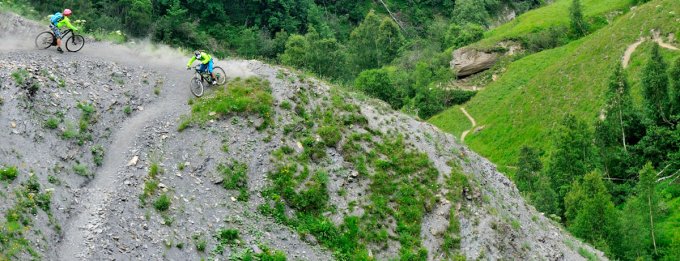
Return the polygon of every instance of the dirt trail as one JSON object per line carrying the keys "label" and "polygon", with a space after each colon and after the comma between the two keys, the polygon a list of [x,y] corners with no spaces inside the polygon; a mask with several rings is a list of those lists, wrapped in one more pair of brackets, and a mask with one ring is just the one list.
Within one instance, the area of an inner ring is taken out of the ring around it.
{"label": "dirt trail", "polygon": [[[88,41],[81,52],[64,54],[74,58],[103,59],[113,61],[133,67],[146,66],[163,73],[165,78],[162,98],[156,102],[151,104],[119,126],[113,134],[102,166],[97,171],[94,178],[85,187],[78,189],[76,193],[78,200],[71,209],[75,211],[64,226],[63,238],[57,247],[58,260],[80,260],[87,259],[96,249],[90,242],[95,236],[95,231],[99,230],[106,220],[107,208],[112,199],[116,198],[117,188],[122,185],[118,175],[124,172],[130,156],[128,152],[134,146],[138,136],[144,133],[144,128],[156,119],[170,115],[176,116],[189,110],[186,100],[191,96],[186,84],[191,76],[191,72],[187,72],[184,67],[188,59],[182,54],[168,47],[158,46],[143,42],[129,46],[115,45],[108,43]],[[28,30],[8,39],[2,39],[6,43],[1,46],[0,50],[5,51],[55,52],[54,48],[43,50],[33,50],[32,37],[40,31]],[[216,63],[224,68],[229,77],[239,76],[243,77],[253,75],[247,68],[248,61],[221,61]]]}
{"label": "dirt trail", "polygon": [[[628,67],[630,60],[632,55],[635,51],[643,42],[647,40],[647,38],[643,37],[636,42],[630,45],[626,50],[622,59],[622,66],[624,69]],[[676,50],[674,51],[680,50],[680,49],[670,44],[664,42],[661,36],[656,32],[652,32],[652,40],[657,43],[660,47],[671,50]]]}
{"label": "dirt trail", "polygon": [[464,131],[461,135],[461,142],[464,142],[465,138],[469,133],[469,132],[473,131],[477,124],[474,118],[466,111],[464,107],[461,107],[460,109],[463,113],[469,120],[471,122],[472,126],[469,130]]}
{"label": "dirt trail", "polygon": [[[80,210],[65,227],[64,237],[58,251],[60,260],[70,260],[88,258],[92,251],[96,251],[93,246],[89,245],[89,240],[96,235],[92,234],[104,223],[108,205],[117,192],[116,187],[122,185],[118,178],[120,173],[125,171],[126,166],[131,156],[127,153],[133,146],[138,136],[144,132],[144,128],[154,120],[169,115],[177,117],[182,113],[189,111],[186,101],[191,95],[186,85],[191,75],[183,69],[185,62],[179,54],[175,53],[168,54],[165,49],[163,59],[156,59],[158,54],[153,52],[147,52],[143,49],[129,49],[119,46],[114,46],[104,43],[86,46],[81,55],[117,60],[122,63],[130,63],[135,66],[144,65],[150,65],[159,71],[163,71],[167,73],[163,89],[168,95],[125,122],[118,129],[112,136],[112,140],[102,166],[97,172],[94,179],[79,193],[81,201],[76,209]],[[251,75],[247,71],[246,64],[242,62],[219,62],[230,77]],[[141,62],[148,60],[150,64]]]}
{"label": "dirt trail", "polygon": [[629,46],[626,50],[622,59],[622,66],[624,69],[627,68],[630,61],[630,59],[633,53],[645,40],[645,38],[640,38],[638,41]]}

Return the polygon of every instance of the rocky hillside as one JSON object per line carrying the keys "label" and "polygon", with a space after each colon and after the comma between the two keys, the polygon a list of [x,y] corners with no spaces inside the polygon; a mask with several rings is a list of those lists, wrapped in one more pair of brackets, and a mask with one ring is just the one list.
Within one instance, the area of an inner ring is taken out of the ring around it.
{"label": "rocky hillside", "polygon": [[202,99],[192,99],[187,85],[192,73],[183,71],[184,56],[167,48],[145,48],[141,45],[122,46],[90,41],[80,53],[57,54],[54,49],[32,50],[32,39],[43,27],[10,14],[2,14],[5,43],[0,51],[0,127],[0,177],[2,181],[0,211],[0,259],[92,259],[179,260],[286,257],[293,260],[376,259],[410,258],[419,260],[468,259],[521,259],[576,260],[594,257],[604,259],[602,253],[574,239],[524,201],[513,184],[490,163],[433,126],[389,109],[386,105],[295,72],[254,61],[218,61],[232,79],[224,89],[214,88]]}

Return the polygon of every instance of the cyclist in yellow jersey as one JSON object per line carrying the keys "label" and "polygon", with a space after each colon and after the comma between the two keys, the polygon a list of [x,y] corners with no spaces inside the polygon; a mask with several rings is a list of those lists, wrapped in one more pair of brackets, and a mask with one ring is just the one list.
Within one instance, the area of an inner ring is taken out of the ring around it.
{"label": "cyclist in yellow jersey", "polygon": [[213,72],[213,61],[212,57],[208,54],[204,52],[197,50],[196,50],[193,57],[191,58],[187,64],[187,69],[190,69],[191,66],[194,61],[198,60],[202,63],[200,68],[199,69],[200,72],[203,72],[208,71],[210,74],[212,78],[212,83],[213,85],[217,84],[216,78]]}
{"label": "cyclist in yellow jersey", "polygon": [[63,53],[61,46],[62,35],[60,29],[60,28],[65,26],[70,29],[74,31],[78,31],[78,28],[74,27],[70,22],[70,19],[68,18],[73,12],[69,9],[65,9],[62,13],[58,12],[50,16],[50,28],[54,34],[56,38],[57,44],[57,51]]}

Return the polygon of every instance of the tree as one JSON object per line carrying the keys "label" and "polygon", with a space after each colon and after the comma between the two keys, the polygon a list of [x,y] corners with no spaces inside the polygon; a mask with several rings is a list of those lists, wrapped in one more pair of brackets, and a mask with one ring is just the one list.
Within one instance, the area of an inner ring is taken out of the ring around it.
{"label": "tree", "polygon": [[669,72],[670,86],[671,86],[670,91],[671,115],[674,116],[676,121],[680,120],[680,58],[677,58],[674,62],[672,67]]}
{"label": "tree", "polygon": [[384,65],[390,63],[397,55],[400,49],[404,42],[404,38],[397,24],[392,20],[386,17],[384,17],[380,25],[376,40],[378,46],[380,46],[379,53],[379,64]]}
{"label": "tree", "polygon": [[581,2],[580,0],[573,0],[570,9],[570,22],[573,33],[578,37],[585,36],[589,30],[588,25],[583,16]]}
{"label": "tree", "polygon": [[449,26],[447,31],[446,38],[446,47],[459,48],[475,42],[483,38],[483,34],[485,30],[483,27],[477,24],[467,23],[463,25],[459,25],[454,23]]}
{"label": "tree", "polygon": [[334,38],[324,38],[316,31],[314,27],[310,27],[308,32],[305,36],[308,46],[308,47],[305,53],[306,68],[320,75],[341,78],[345,75],[346,67],[346,61],[345,48]]}
{"label": "tree", "polygon": [[308,43],[305,37],[301,35],[295,34],[289,37],[286,43],[284,52],[280,58],[282,63],[288,65],[300,68],[304,67],[306,65],[305,60],[306,51],[308,50]]}
{"label": "tree", "polygon": [[668,118],[669,104],[667,66],[660,53],[658,44],[654,43],[649,59],[642,72],[642,79],[643,95],[645,100],[647,111],[647,116],[656,124],[666,124],[670,123]]}
{"label": "tree", "polygon": [[366,16],[360,25],[355,28],[350,35],[349,45],[353,64],[357,73],[366,69],[380,68],[379,57],[379,51],[381,47],[379,46],[375,36],[376,32],[378,32],[380,25],[380,19],[372,9]]}
{"label": "tree", "polygon": [[540,152],[539,150],[525,145],[521,148],[517,165],[518,165],[518,169],[515,178],[518,188],[521,192],[531,193],[535,190],[538,180],[540,172],[543,168],[542,164],[540,160]]}
{"label": "tree", "polygon": [[563,202],[564,197],[570,189],[569,187],[592,169],[592,164],[595,158],[595,149],[592,142],[593,136],[586,123],[569,114],[563,120],[554,141],[554,147],[555,149],[549,157],[547,169],[547,173],[550,177],[553,183],[553,188],[558,195],[558,202]]}
{"label": "tree", "polygon": [[654,230],[654,217],[657,211],[658,201],[655,193],[656,177],[656,172],[652,166],[651,162],[648,162],[639,173],[639,181],[637,185],[638,195],[644,202],[648,211],[646,216],[648,217],[649,227],[649,231],[654,249],[654,253],[658,254],[655,234]]}
{"label": "tree", "polygon": [[368,70],[361,72],[355,80],[355,86],[369,95],[380,99],[390,104],[393,109],[399,109],[403,104],[403,97],[402,95],[403,91],[394,83],[392,75],[396,73],[396,68],[392,67],[384,67],[386,68]]}
{"label": "tree", "polygon": [[612,253],[619,245],[619,215],[603,182],[601,174],[596,170],[585,175],[582,181],[574,181],[569,192],[564,199],[566,223],[569,230],[576,236],[582,238],[608,253]]}

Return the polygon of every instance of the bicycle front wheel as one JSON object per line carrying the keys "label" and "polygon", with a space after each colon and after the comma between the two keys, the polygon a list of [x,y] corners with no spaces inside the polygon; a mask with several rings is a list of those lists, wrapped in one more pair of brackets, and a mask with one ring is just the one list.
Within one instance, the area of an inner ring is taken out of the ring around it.
{"label": "bicycle front wheel", "polygon": [[79,35],[72,35],[72,36],[68,38],[65,45],[67,50],[71,52],[77,52],[83,48],[85,43],[85,40],[83,36]]}
{"label": "bicycle front wheel", "polygon": [[219,85],[223,85],[225,84],[227,79],[225,71],[220,67],[218,66],[216,67],[214,67],[213,72],[214,73],[217,80],[217,84]]}
{"label": "bicycle front wheel", "polygon": [[37,36],[35,40],[35,44],[36,48],[41,49],[46,49],[53,45],[54,41],[56,40],[54,34],[48,31],[46,31],[41,33]]}
{"label": "bicycle front wheel", "polygon": [[204,91],[204,89],[202,81],[199,77],[194,76],[191,80],[190,87],[190,89],[193,95],[197,96],[195,97],[200,97],[203,95]]}

